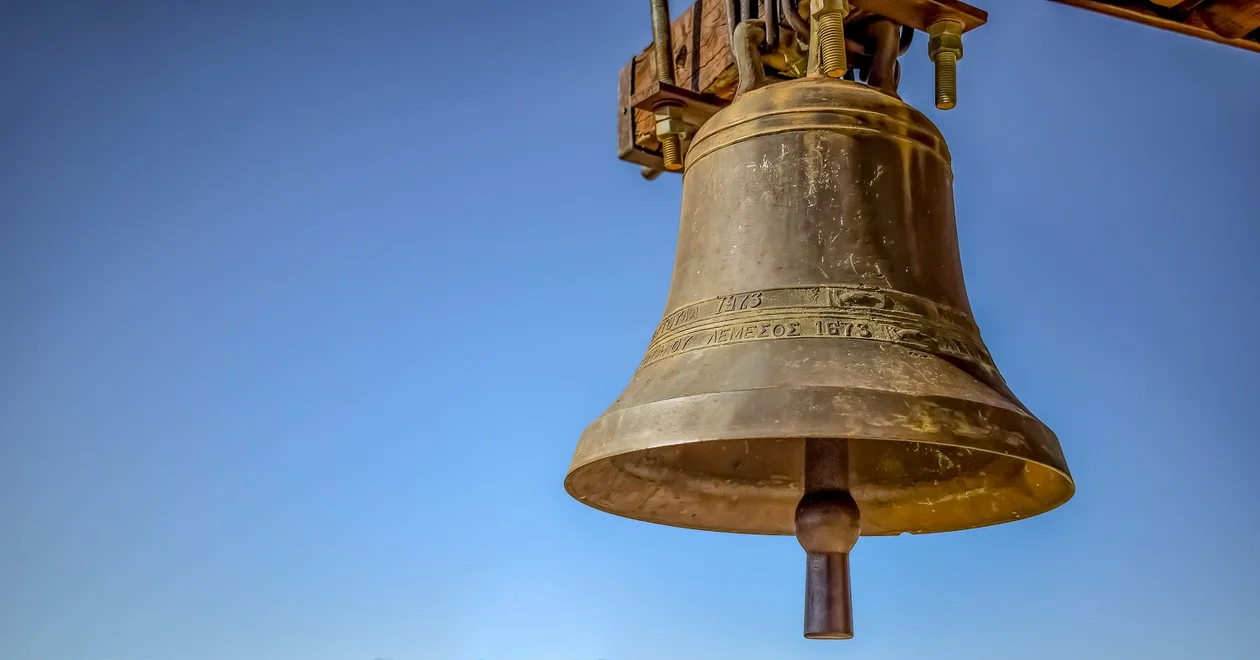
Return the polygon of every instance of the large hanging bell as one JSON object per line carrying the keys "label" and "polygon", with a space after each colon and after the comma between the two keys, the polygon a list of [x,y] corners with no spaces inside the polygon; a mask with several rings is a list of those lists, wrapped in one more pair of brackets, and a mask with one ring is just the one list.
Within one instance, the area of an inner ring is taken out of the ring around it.
{"label": "large hanging bell", "polygon": [[705,123],[687,152],[677,256],[665,312],[637,371],[623,393],[582,435],[564,485],[571,495],[592,507],[634,519],[705,530],[797,536],[808,553],[807,637],[851,637],[847,553],[860,535],[946,532],[1013,521],[1048,511],[1070,499],[1074,486],[1057,438],[1007,388],[979,334],[966,296],[956,234],[950,156],[941,133],[924,115],[890,95],[854,82],[814,77],[774,84],[745,94]]}

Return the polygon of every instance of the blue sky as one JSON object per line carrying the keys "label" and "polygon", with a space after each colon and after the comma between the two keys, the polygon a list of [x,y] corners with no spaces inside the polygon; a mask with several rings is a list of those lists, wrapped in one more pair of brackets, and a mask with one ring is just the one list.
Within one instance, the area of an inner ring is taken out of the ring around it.
{"label": "blue sky", "polygon": [[680,179],[645,182],[615,156],[614,109],[618,67],[650,40],[647,2],[447,3],[6,3],[0,25],[0,595],[0,660],[740,660],[758,658],[1255,658],[1260,597],[1256,398],[1260,217],[1260,57],[1035,0],[983,1],[992,22],[968,39],[956,111],[934,111],[924,39],[906,56],[903,95],[939,123],[954,153],[960,239],[970,298],[985,339],[1012,388],[1060,436],[1079,489],[1074,501],[1046,516],[997,528],[935,536],[863,540],[853,556],[858,639],[844,644],[801,640],[803,561],[795,540],[692,532],[624,520],[580,506],[563,492],[562,479],[578,434],[625,386],[662,311],[675,249]]}

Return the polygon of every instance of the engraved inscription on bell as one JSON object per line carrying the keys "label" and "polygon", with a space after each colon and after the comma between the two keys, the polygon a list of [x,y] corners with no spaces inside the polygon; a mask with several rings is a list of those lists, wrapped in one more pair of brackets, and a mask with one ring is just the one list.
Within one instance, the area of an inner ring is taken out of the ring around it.
{"label": "engraved inscription on bell", "polygon": [[922,350],[934,351],[976,364],[978,369],[995,369],[974,325],[967,315],[908,293],[843,287],[810,286],[747,292],[722,296],[690,305],[668,315],[658,328],[642,364],[646,365],[682,352],[742,341],[812,337],[858,338],[899,343]]}

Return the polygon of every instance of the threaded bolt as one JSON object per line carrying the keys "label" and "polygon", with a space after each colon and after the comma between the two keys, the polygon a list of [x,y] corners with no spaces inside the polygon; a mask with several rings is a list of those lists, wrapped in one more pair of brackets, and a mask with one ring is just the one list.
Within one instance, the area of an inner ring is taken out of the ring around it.
{"label": "threaded bolt", "polygon": [[957,56],[950,52],[941,52],[936,59],[935,88],[936,106],[942,110],[949,110],[955,108],[957,101]]}
{"label": "threaded bolt", "polygon": [[829,13],[820,17],[819,31],[820,53],[822,72],[826,77],[837,78],[843,77],[847,71],[847,53],[845,45],[844,26],[844,17],[838,13]]}
{"label": "threaded bolt", "polygon": [[963,57],[962,36],[963,23],[953,19],[941,19],[930,25],[929,56],[935,64],[935,91],[937,109],[952,110],[957,104],[957,61]]}
{"label": "threaded bolt", "polygon": [[812,17],[816,25],[820,72],[825,76],[832,78],[841,78],[848,72],[847,53],[844,29],[844,22],[850,10],[847,0],[812,0]]}
{"label": "threaded bolt", "polygon": [[652,0],[651,5],[653,33],[654,39],[653,43],[657,73],[657,78],[659,82],[670,84],[674,83],[673,59],[671,41],[671,33],[670,14],[667,0]]}
{"label": "threaded bolt", "polygon": [[[674,63],[672,53],[670,15],[667,0],[651,0],[652,23],[654,40],[653,44],[658,82],[665,84],[674,84]],[[656,117],[657,136],[660,141],[663,165],[666,171],[679,171],[683,169],[681,154],[681,143],[678,126],[682,121],[681,108],[669,104],[657,108]]]}
{"label": "threaded bolt", "polygon": [[680,141],[678,135],[665,135],[660,137],[662,157],[664,166],[667,171],[678,171],[683,169],[683,165],[680,157]]}
{"label": "threaded bolt", "polygon": [[661,146],[661,153],[664,169],[672,172],[684,169],[682,146],[683,137],[689,133],[690,125],[686,123],[684,116],[684,108],[675,102],[667,102],[655,107],[656,134]]}

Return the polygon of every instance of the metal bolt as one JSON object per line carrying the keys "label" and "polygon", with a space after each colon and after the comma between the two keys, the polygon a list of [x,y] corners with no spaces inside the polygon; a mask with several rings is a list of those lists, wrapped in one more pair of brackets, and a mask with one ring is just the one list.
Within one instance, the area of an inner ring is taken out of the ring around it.
{"label": "metal bolt", "polygon": [[657,76],[659,82],[670,84],[674,84],[670,15],[667,0],[652,0],[651,5],[653,33],[654,39],[653,43]]}
{"label": "metal bolt", "polygon": [[664,166],[667,171],[679,171],[683,169],[683,165],[680,154],[680,141],[678,135],[666,135],[660,137],[661,145],[662,158]]}
{"label": "metal bolt", "polygon": [[683,165],[681,149],[681,136],[686,133],[686,125],[683,119],[683,107],[673,104],[665,104],[657,107],[655,113],[657,136],[661,144],[661,151],[664,168],[668,171],[679,171],[683,169]]}
{"label": "metal bolt", "polygon": [[[674,64],[672,55],[670,14],[667,0],[651,0],[655,60],[658,82],[671,85],[674,83],[673,68]],[[671,119],[681,120],[681,109],[674,106],[664,106],[657,109],[656,116],[658,138],[661,143],[661,151],[664,168],[668,171],[679,171],[683,169],[680,136],[671,126]]]}
{"label": "metal bolt", "polygon": [[955,107],[957,102],[957,61],[963,57],[962,37],[963,24],[957,20],[945,18],[933,22],[930,26],[929,56],[935,64],[935,81],[936,107],[942,110],[949,110]]}
{"label": "metal bolt", "polygon": [[844,20],[850,12],[848,0],[811,0],[811,15],[817,32],[816,36],[819,52],[819,60],[820,72],[825,76],[833,78],[841,78],[848,72],[847,53],[844,30]]}

